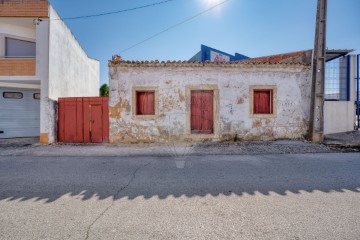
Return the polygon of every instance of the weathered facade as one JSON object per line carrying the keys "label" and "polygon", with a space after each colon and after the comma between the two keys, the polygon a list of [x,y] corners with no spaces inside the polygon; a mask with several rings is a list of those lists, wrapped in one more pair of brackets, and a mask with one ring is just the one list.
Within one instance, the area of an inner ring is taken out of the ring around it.
{"label": "weathered facade", "polygon": [[[274,62],[269,61],[263,62],[258,60],[222,63],[202,62],[138,62],[124,61],[115,56],[109,63],[110,87],[110,142],[114,143],[123,142],[151,142],[221,140],[239,139],[248,140],[297,139],[302,138],[307,134],[310,111],[311,74],[309,65],[303,61],[295,62],[283,62],[278,59]],[[150,92],[148,103],[154,104],[154,111],[146,115],[139,114],[140,95]],[[206,111],[211,111],[205,122],[199,124],[206,127],[208,131],[197,131],[196,111],[206,115]],[[207,102],[200,110],[196,109],[196,94],[207,93],[212,102]],[[259,102],[263,101],[260,94],[265,94],[266,112],[261,112],[262,106],[258,107]]]}

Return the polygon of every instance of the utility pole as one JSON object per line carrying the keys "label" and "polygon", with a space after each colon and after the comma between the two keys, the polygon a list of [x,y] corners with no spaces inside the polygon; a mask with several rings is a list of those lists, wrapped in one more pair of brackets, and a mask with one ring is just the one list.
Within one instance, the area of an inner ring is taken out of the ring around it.
{"label": "utility pole", "polygon": [[326,28],[327,6],[327,0],[318,0],[317,7],[316,29],[312,63],[312,85],[311,100],[310,113],[309,136],[310,140],[317,143],[323,142],[324,138],[324,111],[325,89],[325,74],[326,52]]}

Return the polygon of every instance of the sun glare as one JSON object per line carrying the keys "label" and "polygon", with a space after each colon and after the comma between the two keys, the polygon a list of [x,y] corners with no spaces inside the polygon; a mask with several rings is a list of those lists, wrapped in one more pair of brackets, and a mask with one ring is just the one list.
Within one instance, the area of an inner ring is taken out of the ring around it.
{"label": "sun glare", "polygon": [[213,6],[220,3],[222,0],[203,0],[204,3],[209,6]]}
{"label": "sun glare", "polygon": [[[201,0],[202,4],[208,8],[215,6],[218,4],[222,3],[225,0]],[[222,6],[219,6],[215,8],[214,11],[216,15],[220,16],[221,12],[221,10]]]}

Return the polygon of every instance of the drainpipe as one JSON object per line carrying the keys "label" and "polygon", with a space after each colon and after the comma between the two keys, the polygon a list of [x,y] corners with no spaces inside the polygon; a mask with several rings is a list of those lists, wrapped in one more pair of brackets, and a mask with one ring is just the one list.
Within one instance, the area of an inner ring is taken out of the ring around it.
{"label": "drainpipe", "polygon": [[360,58],[360,54],[358,54],[357,57],[357,93],[356,91],[357,96],[357,100],[356,104],[357,108],[357,113],[358,131],[360,128],[360,103],[359,94],[359,90],[360,86],[359,88],[360,80],[359,71],[360,63],[359,65]]}

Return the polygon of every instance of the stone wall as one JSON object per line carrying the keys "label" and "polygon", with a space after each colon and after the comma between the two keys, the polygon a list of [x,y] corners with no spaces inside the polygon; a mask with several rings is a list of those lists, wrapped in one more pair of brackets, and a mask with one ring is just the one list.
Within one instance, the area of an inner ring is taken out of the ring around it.
{"label": "stone wall", "polygon": [[[164,64],[110,63],[110,96],[109,100],[110,110],[110,139],[111,143],[126,142],[160,142],[177,141],[228,140],[236,138],[246,140],[300,139],[307,134],[308,128],[310,105],[311,79],[310,67],[298,64],[268,64],[252,65],[230,64],[226,65],[206,64]],[[190,91],[195,89],[214,90],[214,134],[207,135],[190,134]],[[268,87],[274,88],[276,92],[274,102],[277,111],[271,117],[251,115],[251,106],[250,95],[252,87]],[[150,117],[137,116],[134,111],[134,92],[136,88],[156,90],[157,98],[156,105],[158,115]]]}

